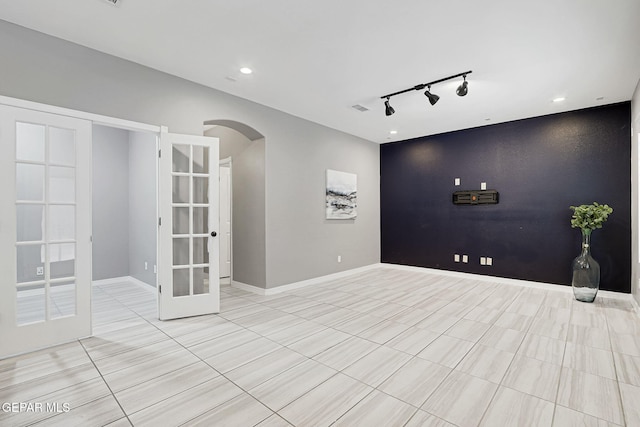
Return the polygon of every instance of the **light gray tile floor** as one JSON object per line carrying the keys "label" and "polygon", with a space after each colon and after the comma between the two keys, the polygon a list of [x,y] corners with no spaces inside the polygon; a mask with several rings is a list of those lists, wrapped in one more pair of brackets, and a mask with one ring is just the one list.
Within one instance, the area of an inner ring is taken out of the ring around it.
{"label": "light gray tile floor", "polygon": [[[94,337],[0,361],[0,426],[192,426],[410,426],[550,426],[640,426],[640,319],[629,299],[599,296],[593,304],[576,302],[567,288],[552,290],[449,277],[443,274],[383,267],[276,295],[260,296],[225,285],[221,286],[221,314],[163,322],[156,320],[154,291],[129,283],[93,286]],[[42,410],[12,412],[9,403],[44,404]]]}

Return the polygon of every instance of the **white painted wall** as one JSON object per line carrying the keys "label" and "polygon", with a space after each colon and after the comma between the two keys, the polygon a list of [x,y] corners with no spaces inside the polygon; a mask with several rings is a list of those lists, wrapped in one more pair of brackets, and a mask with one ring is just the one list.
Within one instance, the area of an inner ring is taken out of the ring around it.
{"label": "white painted wall", "polygon": [[[153,270],[156,263],[157,245],[157,194],[156,181],[157,157],[156,136],[152,134],[139,132],[129,132],[129,154],[128,158],[129,180],[128,194],[129,198],[128,212],[129,270],[129,275],[152,286],[156,286],[156,275]],[[148,265],[145,271],[145,261]]]}
{"label": "white painted wall", "polygon": [[129,144],[129,131],[102,126],[93,126],[93,188],[92,207],[93,211],[92,226],[93,230],[92,279],[97,280],[127,276],[129,275],[129,164],[128,160]]}
{"label": "white painted wall", "polygon": [[639,195],[640,189],[640,146],[640,80],[633,95],[631,106],[631,125],[632,139],[631,154],[632,158],[631,169],[631,184],[632,192],[631,196],[632,246],[632,279],[631,288],[632,294],[636,301],[640,304],[640,209],[639,205],[640,201]]}
{"label": "white painted wall", "polygon": [[[171,132],[202,135],[204,121],[217,119],[234,120],[249,125],[265,136],[265,284],[254,284],[268,288],[376,263],[380,261],[379,168],[379,145],[234,96],[5,22],[0,20],[0,56],[7,59],[0,68],[0,95],[23,99],[145,123],[168,126]],[[352,222],[326,221],[324,217],[324,176],[327,168],[358,174],[358,218]],[[342,263],[337,262],[337,255],[342,255]]]}
{"label": "white painted wall", "polygon": [[[93,129],[93,216],[92,220],[93,234],[93,280],[130,276],[155,287],[156,277],[153,267],[156,262],[157,242],[157,213],[156,166],[157,162],[156,139],[154,135],[140,132],[133,132],[105,126],[95,125]],[[144,269],[145,260],[148,268]]]}

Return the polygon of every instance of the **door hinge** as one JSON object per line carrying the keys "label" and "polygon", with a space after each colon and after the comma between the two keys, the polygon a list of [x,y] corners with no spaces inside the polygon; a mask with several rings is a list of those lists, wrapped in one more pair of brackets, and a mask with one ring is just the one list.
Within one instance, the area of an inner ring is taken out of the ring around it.
{"label": "door hinge", "polygon": [[161,226],[161,217],[159,217],[158,226]]}
{"label": "door hinge", "polygon": [[158,157],[161,158],[161,149],[159,149],[158,152]]}
{"label": "door hinge", "polygon": [[158,286],[159,291],[160,295],[162,293],[161,290],[161,285]]}

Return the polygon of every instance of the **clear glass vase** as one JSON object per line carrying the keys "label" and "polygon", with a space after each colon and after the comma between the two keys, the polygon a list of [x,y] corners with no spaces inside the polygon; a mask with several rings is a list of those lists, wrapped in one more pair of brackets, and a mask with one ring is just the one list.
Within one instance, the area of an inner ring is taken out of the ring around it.
{"label": "clear glass vase", "polygon": [[600,267],[597,261],[591,255],[590,243],[592,230],[588,229],[582,229],[582,247],[581,254],[575,258],[572,264],[572,285],[574,296],[578,301],[587,302],[593,302],[599,289],[600,275]]}

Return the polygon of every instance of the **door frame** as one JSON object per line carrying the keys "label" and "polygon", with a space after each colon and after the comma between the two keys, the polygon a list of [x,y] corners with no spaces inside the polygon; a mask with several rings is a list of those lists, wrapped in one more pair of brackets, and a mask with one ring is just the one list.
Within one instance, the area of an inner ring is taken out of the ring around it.
{"label": "door frame", "polygon": [[233,220],[233,164],[232,157],[226,157],[228,158],[221,159],[219,163],[220,167],[229,167],[229,201],[228,199],[230,214],[230,218],[231,226],[229,248],[230,269],[229,278],[229,284],[233,281]]}
{"label": "door frame", "polygon": [[118,128],[125,130],[138,131],[144,131],[154,133],[159,136],[161,131],[164,126],[153,125],[122,119],[76,110],[14,98],[0,95],[0,104],[16,107],[44,112],[92,121],[95,124]]}

